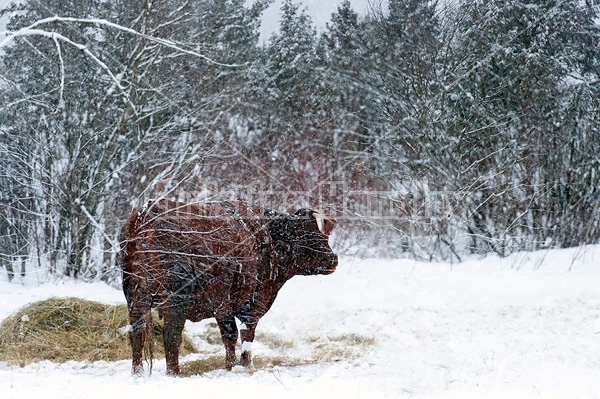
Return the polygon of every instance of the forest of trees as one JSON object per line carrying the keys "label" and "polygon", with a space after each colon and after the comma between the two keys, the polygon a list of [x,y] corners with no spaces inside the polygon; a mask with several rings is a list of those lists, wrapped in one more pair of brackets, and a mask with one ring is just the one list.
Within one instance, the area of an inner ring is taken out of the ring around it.
{"label": "forest of trees", "polygon": [[118,280],[114,264],[120,226],[133,209],[150,198],[163,196],[188,201],[238,198],[283,211],[307,205],[339,218],[335,250],[344,254],[459,260],[469,254],[498,253],[501,257],[517,251],[598,243],[600,236],[600,7],[596,0],[388,0],[359,16],[345,0],[320,32],[300,3],[286,0],[281,8],[280,29],[264,42],[259,36],[260,21],[271,0],[24,0],[0,13],[9,16],[8,36],[0,52],[0,265],[12,276],[34,270],[86,279]]}

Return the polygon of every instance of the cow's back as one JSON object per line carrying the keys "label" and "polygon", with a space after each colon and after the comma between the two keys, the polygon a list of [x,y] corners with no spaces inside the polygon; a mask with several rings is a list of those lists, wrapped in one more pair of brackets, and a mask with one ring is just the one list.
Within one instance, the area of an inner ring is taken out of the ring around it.
{"label": "cow's back", "polygon": [[239,202],[186,204],[167,200],[150,201],[132,215],[124,226],[121,238],[123,277],[132,286],[142,287],[150,293],[154,305],[158,304],[159,313],[169,307],[185,310],[189,320],[198,320],[238,309],[250,298],[256,287],[257,274],[261,265],[270,262],[265,258],[270,252],[271,240],[260,209]]}

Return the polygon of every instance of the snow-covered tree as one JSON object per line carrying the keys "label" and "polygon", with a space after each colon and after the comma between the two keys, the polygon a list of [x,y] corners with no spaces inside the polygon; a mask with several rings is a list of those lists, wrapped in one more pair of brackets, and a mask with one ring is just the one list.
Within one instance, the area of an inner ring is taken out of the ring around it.
{"label": "snow-covered tree", "polygon": [[[21,11],[12,18],[9,24],[13,39],[1,59],[6,96],[2,96],[0,151],[9,162],[2,163],[1,179],[12,180],[10,193],[3,188],[3,200],[10,201],[10,213],[3,214],[5,243],[13,243],[7,253],[21,256],[34,264],[45,262],[53,272],[98,279],[113,266],[116,239],[123,217],[146,196],[162,194],[153,187],[167,177],[177,179],[186,174],[205,146],[210,132],[235,96],[222,88],[239,84],[239,78],[225,76],[230,70],[242,70],[258,37],[256,30],[262,2],[256,2],[254,12],[245,17],[240,10],[241,2],[205,2],[204,9],[195,9],[190,1],[74,2],[32,0],[23,3]],[[247,30],[239,41],[214,35],[217,29],[211,18],[221,18],[220,14],[210,14],[205,8],[223,7],[223,3],[247,19],[222,24],[221,30]],[[26,246],[14,241],[15,236],[26,241]],[[16,224],[14,214],[24,219]],[[228,61],[238,58],[235,65]]]}
{"label": "snow-covered tree", "polygon": [[[573,39],[589,28],[593,11],[578,1],[543,1],[485,1],[463,2],[456,21],[458,28],[452,55],[454,63],[445,77],[447,88],[442,105],[445,135],[441,135],[444,157],[435,161],[435,167],[453,180],[453,187],[467,203],[466,225],[473,238],[473,248],[486,250],[492,249],[502,254],[518,249],[533,249],[546,244],[569,245],[570,241],[559,238],[565,218],[575,216],[565,209],[555,208],[556,190],[574,183],[568,174],[580,167],[571,162],[570,146],[592,133],[587,125],[584,129],[566,127],[564,109],[569,102],[573,106],[573,90],[579,90],[568,76],[580,76],[582,54]],[[560,198],[560,204],[570,203],[567,198]]]}

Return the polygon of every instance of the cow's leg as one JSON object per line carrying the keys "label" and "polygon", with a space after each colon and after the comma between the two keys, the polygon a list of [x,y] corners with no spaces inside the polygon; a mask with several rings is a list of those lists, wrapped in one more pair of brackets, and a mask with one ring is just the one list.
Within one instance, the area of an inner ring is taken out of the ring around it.
{"label": "cow's leg", "polygon": [[152,356],[151,348],[152,342],[151,343],[152,337],[148,335],[148,325],[152,325],[150,306],[143,301],[135,300],[130,304],[129,310],[130,328],[129,335],[132,352],[132,375],[143,375],[143,364],[142,364],[144,348],[149,348],[149,355]]}
{"label": "cow's leg", "polygon": [[164,317],[164,324],[163,339],[165,351],[166,363],[166,375],[177,376],[179,373],[179,350],[182,339],[182,335],[186,317],[178,312],[175,314],[169,315]]}
{"label": "cow's leg", "polygon": [[132,375],[142,375],[143,373],[142,355],[144,342],[144,337],[143,333],[144,327],[143,322],[143,318],[131,316],[130,319],[131,330],[129,331],[129,335],[130,343],[132,350]]}
{"label": "cow's leg", "polygon": [[234,366],[236,362],[235,349],[237,341],[238,332],[234,316],[230,315],[222,318],[217,319],[217,323],[219,327],[226,352],[226,369],[230,371]]}
{"label": "cow's leg", "polygon": [[244,367],[252,368],[253,366],[252,358],[251,354],[252,346],[255,336],[255,331],[257,324],[256,322],[252,323],[248,322],[244,322],[242,319],[242,323],[240,326],[240,335],[242,343],[241,356],[240,364]]}

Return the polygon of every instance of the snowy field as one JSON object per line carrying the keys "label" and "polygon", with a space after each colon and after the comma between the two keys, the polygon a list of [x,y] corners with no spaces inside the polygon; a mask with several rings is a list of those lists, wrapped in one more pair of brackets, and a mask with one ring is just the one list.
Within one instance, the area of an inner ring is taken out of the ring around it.
{"label": "snowy field", "polygon": [[[232,372],[213,371],[203,375],[185,378],[166,378],[164,360],[155,361],[153,376],[140,379],[130,377],[130,361],[56,364],[44,362],[20,368],[0,363],[0,398],[180,398],[184,397],[299,398],[600,398],[600,246],[520,254],[504,259],[491,257],[454,264],[433,264],[402,260],[365,260],[343,259],[334,275],[319,277],[296,277],[284,287],[271,311],[261,321],[258,328],[259,337],[253,348],[255,357],[278,355],[277,351],[260,341],[260,337],[278,337],[283,341],[279,355],[308,360],[318,347],[323,352],[341,344],[330,360],[290,367],[268,367],[251,372],[236,369]],[[0,281],[0,319],[5,318],[22,305],[52,296],[76,296],[112,304],[125,302],[122,293],[101,283],[88,284],[61,281],[40,284],[42,277],[30,276],[28,281],[8,283],[3,272]],[[187,332],[196,339],[209,328],[209,321],[186,325]],[[359,337],[360,345],[356,345],[347,337]]]}

